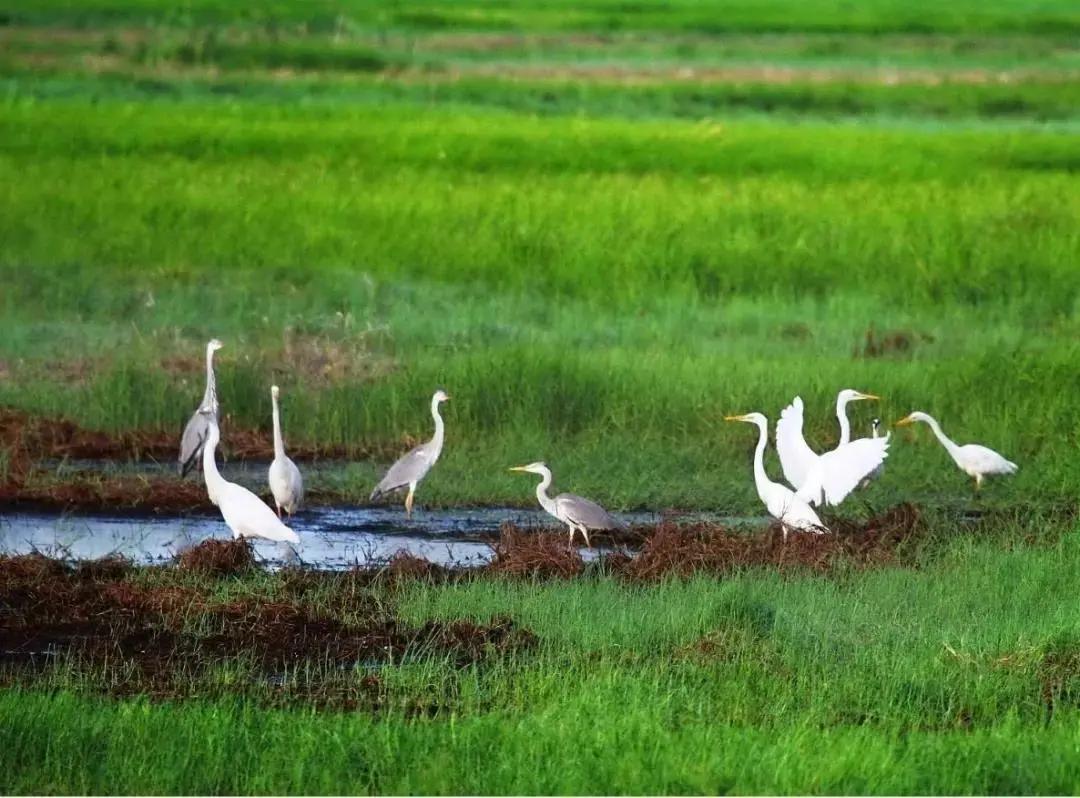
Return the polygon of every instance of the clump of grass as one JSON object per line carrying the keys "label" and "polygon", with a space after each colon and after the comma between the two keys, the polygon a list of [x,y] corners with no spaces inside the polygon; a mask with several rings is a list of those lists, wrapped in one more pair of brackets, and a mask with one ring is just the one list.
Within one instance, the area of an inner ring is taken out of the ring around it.
{"label": "clump of grass", "polygon": [[211,576],[237,576],[255,567],[255,556],[250,542],[243,538],[231,540],[205,540],[181,553],[177,559],[177,565],[181,569]]}

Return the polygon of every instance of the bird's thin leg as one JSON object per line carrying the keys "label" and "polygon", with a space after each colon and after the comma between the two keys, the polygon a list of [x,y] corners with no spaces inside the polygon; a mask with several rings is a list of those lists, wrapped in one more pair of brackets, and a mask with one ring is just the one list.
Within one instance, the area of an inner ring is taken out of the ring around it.
{"label": "bird's thin leg", "polygon": [[282,513],[281,506],[277,504],[277,514],[280,521],[282,518]]}
{"label": "bird's thin leg", "polygon": [[981,473],[975,476],[975,492],[979,492],[981,488],[982,477]]}
{"label": "bird's thin leg", "polygon": [[569,530],[569,540],[568,547],[570,551],[573,551],[573,545],[576,528],[573,524],[568,524]]}
{"label": "bird's thin leg", "polygon": [[415,486],[414,484],[410,484],[407,496],[405,502],[407,517],[411,519],[411,515],[413,507],[413,503]]}
{"label": "bird's thin leg", "polygon": [[580,526],[581,532],[585,540],[586,546],[591,549],[591,543],[587,532],[587,528],[584,526]]}

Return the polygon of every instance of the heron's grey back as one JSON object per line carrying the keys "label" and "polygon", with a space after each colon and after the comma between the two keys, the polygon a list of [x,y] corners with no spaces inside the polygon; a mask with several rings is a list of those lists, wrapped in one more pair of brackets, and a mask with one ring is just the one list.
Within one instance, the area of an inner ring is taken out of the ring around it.
{"label": "heron's grey back", "polygon": [[209,431],[210,419],[208,415],[200,411],[196,411],[187,424],[182,435],[178,462],[181,476],[185,476],[190,471],[199,464],[204,444]]}
{"label": "heron's grey back", "polygon": [[575,523],[580,524],[590,529],[607,530],[621,528],[621,523],[608,513],[604,508],[592,501],[573,494],[563,493],[556,496],[556,501],[561,509],[565,512],[568,518]]}
{"label": "heron's grey back", "polygon": [[427,444],[422,444],[409,451],[394,463],[372,493],[372,498],[408,485],[413,482],[421,480],[430,468],[431,464],[426,454]]}

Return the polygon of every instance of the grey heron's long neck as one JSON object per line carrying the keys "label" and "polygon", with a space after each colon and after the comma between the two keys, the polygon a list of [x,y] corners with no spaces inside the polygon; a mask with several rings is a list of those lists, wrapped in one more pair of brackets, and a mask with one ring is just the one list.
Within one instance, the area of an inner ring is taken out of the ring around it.
{"label": "grey heron's long neck", "polygon": [[206,385],[204,395],[200,409],[212,410],[216,413],[218,409],[218,405],[216,393],[216,382],[213,364],[213,357],[214,349],[208,346],[206,356]]}
{"label": "grey heron's long neck", "polygon": [[433,417],[435,425],[435,429],[431,444],[433,445],[436,458],[441,451],[444,441],[444,423],[439,410],[439,401],[433,398],[431,408],[431,413]]}
{"label": "grey heron's long neck", "polygon": [[549,497],[548,490],[552,482],[553,477],[550,470],[545,470],[542,475],[542,479],[536,488],[536,494],[538,501],[545,511],[556,517],[555,501]]}
{"label": "grey heron's long neck", "polygon": [[938,422],[927,414],[925,420],[945,449],[956,459],[960,447],[952,441],[949,437],[945,435]]}
{"label": "grey heron's long neck", "polygon": [[838,396],[836,404],[836,412],[840,428],[840,437],[838,446],[842,446],[850,442],[851,431],[850,430],[850,424],[846,412],[847,401]]}
{"label": "grey heron's long neck", "polygon": [[285,453],[281,429],[278,397],[272,395],[272,408],[273,430],[274,447],[275,459],[285,459]]}
{"label": "grey heron's long neck", "polygon": [[207,488],[212,492],[226,482],[216,467],[216,449],[220,435],[216,426],[209,431],[203,447],[203,470]]}
{"label": "grey heron's long neck", "polygon": [[772,484],[765,471],[763,460],[768,438],[768,431],[767,424],[763,423],[759,425],[759,438],[754,455],[754,472],[755,484],[760,497],[764,497],[766,488]]}

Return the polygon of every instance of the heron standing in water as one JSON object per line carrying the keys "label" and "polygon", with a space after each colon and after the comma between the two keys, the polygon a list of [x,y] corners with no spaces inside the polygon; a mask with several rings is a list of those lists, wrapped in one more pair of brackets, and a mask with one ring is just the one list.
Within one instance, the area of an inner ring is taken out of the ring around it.
{"label": "heron standing in water", "polygon": [[545,511],[568,526],[570,534],[570,545],[572,549],[575,532],[580,531],[587,546],[591,547],[587,530],[609,530],[621,528],[622,525],[603,508],[591,500],[569,493],[563,493],[551,498],[547,492],[553,480],[553,474],[544,462],[535,462],[524,466],[512,467],[511,471],[526,472],[539,475],[543,478],[536,488],[536,495],[540,504]]}
{"label": "heron standing in water", "polygon": [[280,519],[283,510],[291,517],[299,507],[303,496],[303,483],[301,474],[297,466],[285,453],[279,411],[279,388],[274,384],[271,389],[274,450],[275,455],[268,472],[268,480]]}
{"label": "heron standing in water", "polygon": [[241,485],[225,480],[217,469],[215,455],[220,436],[217,419],[207,411],[207,433],[202,452],[203,469],[209,495],[214,496],[223,518],[231,530],[234,538],[257,538],[300,545],[299,536],[279,519],[273,510],[251,491]]}
{"label": "heron standing in water", "polygon": [[[181,477],[185,476],[200,463],[200,458],[208,432],[210,420],[218,421],[219,407],[216,391],[216,382],[213,364],[213,354],[224,345],[217,339],[213,339],[207,343],[206,354],[206,385],[202,402],[188,422],[182,434],[178,463],[178,469]],[[211,492],[210,499],[216,503],[214,496]]]}
{"label": "heron standing in water", "polygon": [[412,449],[394,463],[370,495],[370,500],[374,501],[382,496],[408,486],[408,491],[405,501],[406,516],[411,518],[415,490],[419,482],[423,479],[440,456],[444,441],[444,423],[439,411],[439,405],[451,398],[442,390],[437,390],[431,398],[431,412],[435,425],[434,435],[430,440]]}

